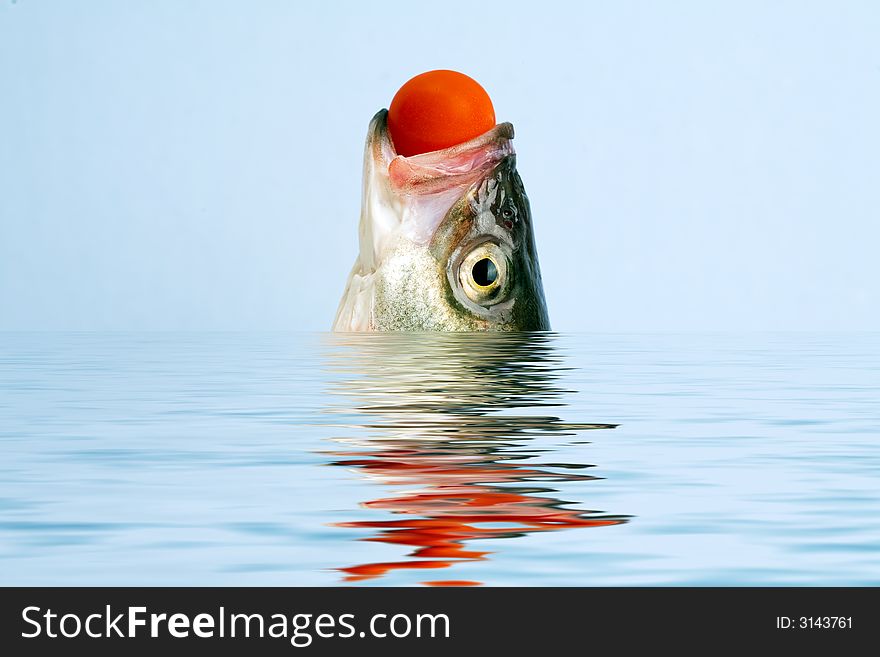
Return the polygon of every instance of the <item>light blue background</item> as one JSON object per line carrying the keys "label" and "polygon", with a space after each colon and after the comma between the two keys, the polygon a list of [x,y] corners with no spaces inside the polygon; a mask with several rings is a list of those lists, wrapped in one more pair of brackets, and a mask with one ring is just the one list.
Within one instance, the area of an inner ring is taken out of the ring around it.
{"label": "light blue background", "polygon": [[355,255],[362,145],[368,120],[410,76],[432,68],[455,68],[478,78],[494,99],[498,119],[514,122],[520,169],[531,199],[553,328],[564,330],[791,329],[879,329],[880,321],[880,4],[869,2],[710,2],[618,3],[488,2],[54,2],[2,0],[0,7],[0,329],[327,329]]}

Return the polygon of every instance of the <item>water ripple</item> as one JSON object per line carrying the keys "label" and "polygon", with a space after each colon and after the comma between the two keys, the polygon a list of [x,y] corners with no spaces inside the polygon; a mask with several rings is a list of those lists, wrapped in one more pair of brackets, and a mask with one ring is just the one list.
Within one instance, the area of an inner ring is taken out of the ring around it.
{"label": "water ripple", "polygon": [[880,580],[880,439],[880,334],[421,334],[343,335],[271,333],[1,333],[0,346],[0,584],[39,585],[464,585],[762,585],[876,585]]}

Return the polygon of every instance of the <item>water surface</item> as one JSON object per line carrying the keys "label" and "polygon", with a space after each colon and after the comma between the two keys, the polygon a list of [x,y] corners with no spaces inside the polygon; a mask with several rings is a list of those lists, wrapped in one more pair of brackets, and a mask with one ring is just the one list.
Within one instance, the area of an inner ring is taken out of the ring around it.
{"label": "water surface", "polygon": [[879,585],[880,574],[880,334],[706,334],[652,335],[540,334],[406,334],[360,335],[238,333],[124,334],[0,333],[0,584],[455,585],[619,585],[660,584]]}

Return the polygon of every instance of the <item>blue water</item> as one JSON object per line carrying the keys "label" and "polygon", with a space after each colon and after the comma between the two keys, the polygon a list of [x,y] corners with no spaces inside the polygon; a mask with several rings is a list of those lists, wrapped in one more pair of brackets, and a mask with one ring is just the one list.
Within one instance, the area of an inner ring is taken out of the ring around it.
{"label": "blue water", "polygon": [[497,335],[155,334],[0,334],[0,583],[7,585],[96,584],[361,585],[880,585],[880,334]]}

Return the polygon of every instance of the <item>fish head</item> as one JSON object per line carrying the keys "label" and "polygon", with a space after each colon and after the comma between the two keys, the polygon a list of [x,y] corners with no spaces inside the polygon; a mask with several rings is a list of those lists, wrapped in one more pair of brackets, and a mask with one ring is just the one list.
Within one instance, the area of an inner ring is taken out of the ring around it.
{"label": "fish head", "polygon": [[366,148],[360,234],[360,252],[337,315],[334,330],[425,331],[518,331],[549,330],[549,326],[528,200],[516,167],[516,156],[512,148],[513,126],[505,122],[473,140],[444,150],[407,157],[396,155],[387,127],[385,110],[372,120]]}

